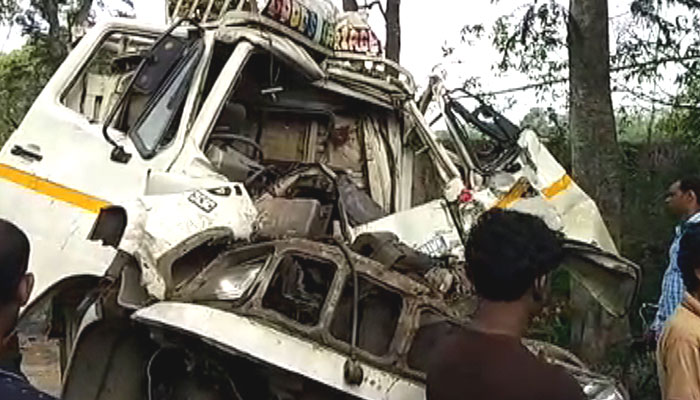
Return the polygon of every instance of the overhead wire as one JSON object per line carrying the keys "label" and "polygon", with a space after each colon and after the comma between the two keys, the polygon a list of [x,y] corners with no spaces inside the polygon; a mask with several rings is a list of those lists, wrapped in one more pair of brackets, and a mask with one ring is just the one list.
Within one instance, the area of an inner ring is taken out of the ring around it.
{"label": "overhead wire", "polygon": [[[476,95],[485,97],[524,91],[568,82],[569,78],[557,78],[553,79],[549,79],[524,85],[492,91],[475,93]],[[691,55],[693,56],[673,57],[665,58],[639,63],[635,63],[611,68],[609,72],[614,73],[621,72],[643,67],[658,65],[669,63],[687,61],[700,59],[700,55]]]}

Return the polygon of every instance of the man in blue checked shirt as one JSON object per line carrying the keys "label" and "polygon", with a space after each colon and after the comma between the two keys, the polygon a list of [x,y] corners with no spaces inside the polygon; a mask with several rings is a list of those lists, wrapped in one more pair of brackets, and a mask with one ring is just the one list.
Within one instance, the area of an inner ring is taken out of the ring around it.
{"label": "man in blue checked shirt", "polygon": [[650,328],[658,340],[665,323],[675,311],[683,298],[685,290],[677,260],[680,241],[687,228],[694,224],[700,223],[700,177],[687,177],[673,183],[669,188],[666,197],[666,202],[671,212],[681,218],[682,222],[676,227],[674,239],[669,251],[669,264],[664,274],[662,282],[662,289],[655,318]]}

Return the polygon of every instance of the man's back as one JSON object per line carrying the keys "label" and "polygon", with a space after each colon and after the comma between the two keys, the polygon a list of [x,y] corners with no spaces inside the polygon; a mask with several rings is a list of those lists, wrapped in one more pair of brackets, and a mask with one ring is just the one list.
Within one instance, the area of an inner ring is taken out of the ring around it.
{"label": "man's back", "polygon": [[685,298],[672,317],[667,323],[658,344],[657,357],[659,379],[663,399],[700,399],[700,301],[687,293]]}
{"label": "man's back", "polygon": [[584,399],[581,389],[575,381],[562,369],[539,360],[522,345],[518,339],[504,335],[488,334],[469,329],[455,329],[441,341],[428,373],[427,400],[479,400],[483,399],[502,400],[573,400]]}

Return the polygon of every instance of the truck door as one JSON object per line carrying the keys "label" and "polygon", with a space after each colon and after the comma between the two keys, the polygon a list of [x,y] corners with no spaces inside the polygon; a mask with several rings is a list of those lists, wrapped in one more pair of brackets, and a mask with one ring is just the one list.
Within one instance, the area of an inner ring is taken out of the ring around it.
{"label": "truck door", "polygon": [[[136,82],[136,93],[128,97],[103,135],[103,128],[105,120],[161,33],[154,29],[145,29],[131,22],[115,22],[93,29],[70,54],[41,93],[17,130],[11,136],[0,152],[0,217],[13,221],[29,235],[32,243],[30,270],[37,273],[37,294],[68,276],[90,272],[98,276],[103,274],[113,255],[98,244],[87,240],[97,215],[102,208],[121,204],[142,195],[149,170],[165,171],[175,158],[183,139],[185,124],[182,115],[191,115],[185,109],[186,97],[194,92],[189,90],[203,52],[203,43],[167,37],[160,44],[177,52],[169,61],[172,67],[159,82]],[[116,160],[112,156],[116,144],[129,156]]]}

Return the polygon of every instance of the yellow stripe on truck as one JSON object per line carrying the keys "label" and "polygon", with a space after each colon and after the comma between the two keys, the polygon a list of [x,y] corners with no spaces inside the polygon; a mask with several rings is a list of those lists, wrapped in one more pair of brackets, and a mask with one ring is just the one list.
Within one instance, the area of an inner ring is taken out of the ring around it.
{"label": "yellow stripe on truck", "polygon": [[36,192],[94,213],[98,213],[101,209],[110,205],[110,203],[100,199],[36,176],[5,164],[0,164],[0,179],[8,180],[16,184]]}
{"label": "yellow stripe on truck", "polygon": [[507,208],[524,195],[527,191],[529,187],[529,182],[523,179],[521,179],[513,186],[505,196],[498,201],[495,207],[504,209]]}
{"label": "yellow stripe on truck", "polygon": [[550,199],[557,195],[563,191],[569,188],[573,182],[571,177],[566,173],[561,179],[551,185],[547,188],[542,191],[543,195],[548,199]]}
{"label": "yellow stripe on truck", "polygon": [[[521,180],[516,183],[503,198],[498,201],[495,206],[497,208],[507,208],[521,198],[526,192],[529,185],[527,181]],[[549,200],[569,188],[573,182],[572,178],[566,173],[562,178],[543,190],[542,193],[545,198]]]}

